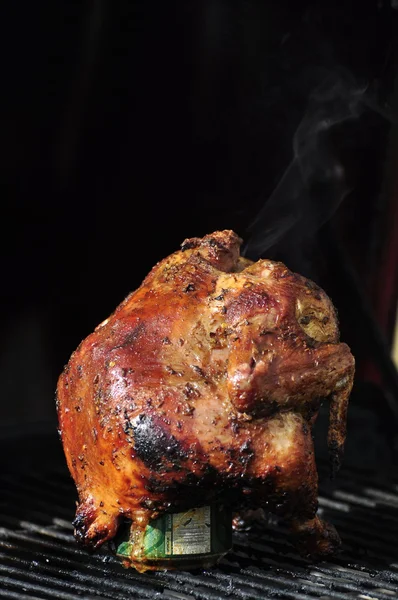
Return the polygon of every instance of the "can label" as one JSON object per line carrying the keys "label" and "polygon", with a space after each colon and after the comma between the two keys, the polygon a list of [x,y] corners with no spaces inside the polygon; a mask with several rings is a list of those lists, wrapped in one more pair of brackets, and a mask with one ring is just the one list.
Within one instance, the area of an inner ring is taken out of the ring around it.
{"label": "can label", "polygon": [[183,513],[169,515],[166,520],[165,547],[166,555],[203,554],[211,552],[211,515],[210,506],[200,508],[192,509]]}
{"label": "can label", "polygon": [[[153,521],[146,527],[143,539],[143,551],[146,559],[162,559],[176,557],[185,557],[195,555],[206,555],[224,553],[231,547],[232,538],[231,515],[230,511],[219,506],[206,506],[198,508],[190,509],[184,512],[164,515]],[[117,555],[122,556],[132,556],[133,546],[131,538],[127,541],[122,541],[117,548]]]}

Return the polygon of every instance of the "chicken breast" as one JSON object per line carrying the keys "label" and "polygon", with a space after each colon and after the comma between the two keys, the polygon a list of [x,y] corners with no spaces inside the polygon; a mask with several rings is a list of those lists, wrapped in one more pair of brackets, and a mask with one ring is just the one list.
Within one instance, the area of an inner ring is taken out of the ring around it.
{"label": "chicken breast", "polygon": [[262,259],[254,263],[239,256],[241,239],[229,230],[186,240],[179,250],[156,265],[143,282],[74,352],[58,381],[57,398],[60,429],[67,462],[79,494],[75,525],[76,539],[94,549],[115,536],[122,519],[131,519],[135,542],[128,562],[143,571],[147,566],[142,548],[143,533],[148,523],[162,514],[222,501],[236,507],[243,503],[282,515],[290,524],[297,546],[306,554],[325,556],[335,551],[340,541],[334,529],[317,518],[317,475],[311,431],[323,398],[330,402],[329,446],[334,471],[339,465],[345,441],[347,404],[354,376],[354,359],[347,345],[340,343],[336,314],[330,299],[316,284],[290,271],[285,265]]}

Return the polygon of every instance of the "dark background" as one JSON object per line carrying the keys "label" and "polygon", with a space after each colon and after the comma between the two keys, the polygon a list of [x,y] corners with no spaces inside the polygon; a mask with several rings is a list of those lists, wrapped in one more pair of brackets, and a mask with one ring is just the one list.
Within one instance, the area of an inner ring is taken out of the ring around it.
{"label": "dark background", "polygon": [[[283,0],[234,2],[219,0],[172,2],[82,1],[32,2],[15,0],[2,5],[2,109],[0,113],[0,178],[3,198],[0,218],[2,343],[0,351],[1,400],[0,417],[4,434],[55,424],[54,393],[57,376],[80,340],[90,333],[143,278],[156,262],[179,247],[184,238],[202,235],[216,229],[233,228],[246,240],[248,256],[277,258],[318,281],[331,294],[339,309],[343,336],[351,345],[358,361],[357,386],[367,380],[387,393],[376,391],[368,409],[388,419],[395,410],[397,383],[391,364],[380,369],[380,355],[386,359],[395,319],[397,257],[394,232],[396,215],[394,161],[396,157],[398,6],[394,1],[300,2]],[[305,175],[285,171],[294,157],[293,148],[303,122],[306,127]],[[328,122],[321,135],[317,124]]]}

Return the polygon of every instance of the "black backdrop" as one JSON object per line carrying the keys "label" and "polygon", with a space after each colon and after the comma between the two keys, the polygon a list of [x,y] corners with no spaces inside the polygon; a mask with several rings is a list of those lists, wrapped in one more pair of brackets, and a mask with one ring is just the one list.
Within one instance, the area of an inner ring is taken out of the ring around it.
{"label": "black backdrop", "polygon": [[[2,195],[0,242],[2,262],[1,306],[3,319],[0,370],[2,385],[0,416],[3,426],[55,420],[53,398],[57,375],[75,347],[140,282],[155,262],[176,249],[184,238],[223,228],[233,228],[242,236],[279,181],[292,157],[292,138],[308,106],[308,96],[327,73],[348,72],[358,87],[367,87],[383,108],[393,92],[397,14],[394,2],[374,1],[321,2],[205,0],[201,2],[133,2],[108,0],[40,2],[15,0],[2,3],[2,88],[0,176]],[[365,249],[377,215],[385,148],[390,122],[374,112],[358,139],[344,148],[353,174],[352,188],[338,212],[350,226],[360,255],[359,268],[366,272]],[[268,248],[269,257],[283,257],[292,266],[300,268],[298,247],[283,238],[277,249]],[[307,272],[317,253],[313,247],[302,270]]]}

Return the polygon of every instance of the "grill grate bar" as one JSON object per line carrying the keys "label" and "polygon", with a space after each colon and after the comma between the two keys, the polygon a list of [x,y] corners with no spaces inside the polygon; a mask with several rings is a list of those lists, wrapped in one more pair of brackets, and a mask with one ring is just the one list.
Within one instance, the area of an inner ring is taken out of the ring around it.
{"label": "grill grate bar", "polygon": [[321,508],[332,509],[340,512],[348,513],[351,509],[350,505],[347,503],[340,502],[321,496],[319,496],[318,500],[320,509]]}
{"label": "grill grate bar", "polygon": [[373,498],[377,501],[381,503],[398,507],[398,495],[389,493],[382,490],[367,487],[363,489],[364,493]]}
{"label": "grill grate bar", "polygon": [[342,500],[352,504],[367,508],[371,508],[372,509],[376,508],[376,501],[358,495],[348,491],[337,490],[333,492],[333,496],[339,500]]}

